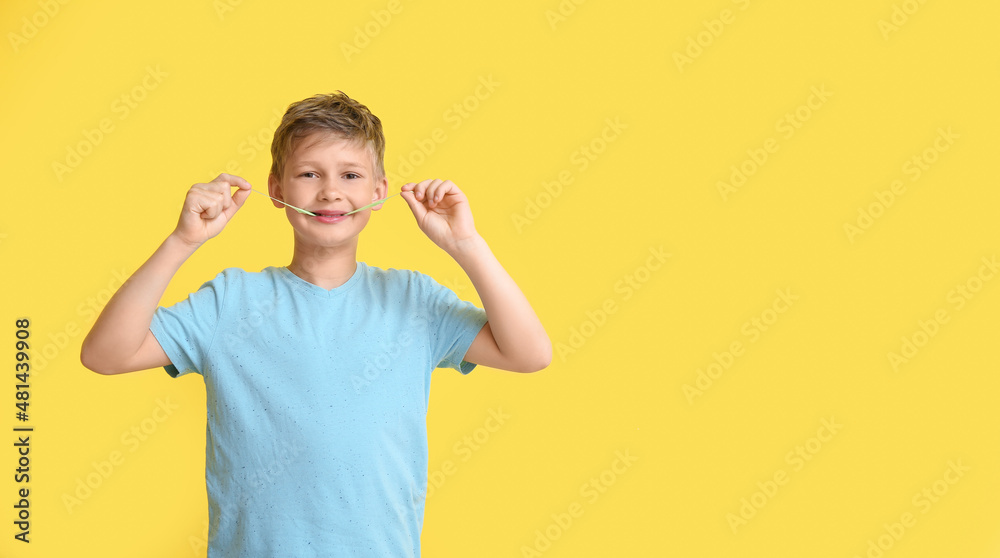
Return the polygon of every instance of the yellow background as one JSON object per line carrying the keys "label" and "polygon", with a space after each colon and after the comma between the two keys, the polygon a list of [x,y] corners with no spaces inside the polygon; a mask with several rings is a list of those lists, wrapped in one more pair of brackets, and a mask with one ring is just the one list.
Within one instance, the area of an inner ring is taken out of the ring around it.
{"label": "yellow background", "polygon": [[[79,364],[79,345],[102,301],[147,258],[173,227],[186,189],[229,168],[264,188],[275,114],[305,96],[340,89],[369,106],[383,120],[388,142],[386,166],[394,179],[451,178],[469,195],[479,229],[532,302],[558,350],[549,369],[529,376],[481,368],[466,378],[453,371],[436,371],[428,419],[431,472],[439,481],[426,505],[424,556],[979,557],[1000,556],[1000,417],[997,342],[1000,283],[982,263],[998,255],[997,166],[1000,66],[996,3],[967,0],[624,2],[565,0],[470,3],[431,1],[281,2],[209,0],[150,3],[10,0],[0,8],[0,123],[4,197],[0,217],[5,375],[0,378],[0,423],[14,427],[14,320],[30,317],[35,369],[31,377],[31,544],[14,541],[14,433],[0,439],[0,556],[203,557],[205,387],[197,376],[174,380],[159,370],[102,378]],[[175,303],[226,266],[254,270],[290,262],[291,233],[283,214],[255,195],[227,230],[186,262],[162,302]],[[362,235],[359,258],[375,266],[416,268],[478,302],[462,270],[419,232],[403,202],[388,202]],[[735,342],[743,351],[695,397],[684,393]],[[889,354],[903,350],[903,337],[923,346],[895,370]],[[734,193],[718,189],[743,164],[753,172]],[[852,238],[844,225],[858,226],[859,210],[878,215]],[[85,154],[67,173],[57,170],[72,149]],[[979,290],[959,307],[954,290],[961,285]],[[775,301],[779,290],[798,297],[790,307]],[[662,264],[647,257],[660,248],[671,256]],[[916,176],[913,158],[934,160]],[[439,127],[445,139],[420,150]],[[894,184],[906,190],[879,207]],[[508,415],[498,429],[490,412]],[[419,162],[408,174],[400,158]]]}

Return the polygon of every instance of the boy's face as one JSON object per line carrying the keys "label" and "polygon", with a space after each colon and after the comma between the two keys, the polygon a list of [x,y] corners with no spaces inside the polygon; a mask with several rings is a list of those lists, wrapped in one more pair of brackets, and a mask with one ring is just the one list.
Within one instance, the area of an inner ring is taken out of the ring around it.
{"label": "boy's face", "polygon": [[369,209],[347,216],[341,215],[385,197],[387,189],[387,178],[377,179],[370,150],[362,143],[348,141],[330,133],[319,131],[300,139],[287,159],[281,177],[269,176],[270,196],[320,215],[315,217],[299,213],[277,202],[273,202],[276,207],[286,208],[286,214],[295,232],[296,240],[331,248],[354,240],[370,219]]}

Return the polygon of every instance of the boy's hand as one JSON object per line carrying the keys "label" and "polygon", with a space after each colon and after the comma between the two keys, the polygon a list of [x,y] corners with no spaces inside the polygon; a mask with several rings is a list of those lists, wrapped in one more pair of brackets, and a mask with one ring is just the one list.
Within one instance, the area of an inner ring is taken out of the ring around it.
{"label": "boy's hand", "polygon": [[404,184],[401,188],[401,196],[406,200],[421,230],[437,245],[453,256],[457,255],[463,248],[478,237],[468,200],[462,191],[451,181],[433,179],[420,182]]}
{"label": "boy's hand", "polygon": [[[180,218],[173,234],[187,244],[195,248],[219,234],[235,213],[243,204],[251,193],[251,185],[243,178],[223,173],[207,184],[201,183],[193,185],[187,193]],[[236,192],[231,194],[231,187],[240,188]]]}

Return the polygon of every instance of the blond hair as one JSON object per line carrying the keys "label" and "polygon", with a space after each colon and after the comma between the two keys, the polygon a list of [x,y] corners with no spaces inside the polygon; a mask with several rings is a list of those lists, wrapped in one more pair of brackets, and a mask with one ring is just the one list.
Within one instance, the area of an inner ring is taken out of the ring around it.
{"label": "blond hair", "polygon": [[364,105],[352,99],[341,91],[325,95],[320,94],[289,105],[274,135],[271,147],[272,163],[270,173],[280,180],[284,169],[285,161],[294,148],[295,142],[316,131],[325,131],[347,140],[361,143],[369,149],[377,179],[385,177],[384,162],[385,140],[380,120]]}

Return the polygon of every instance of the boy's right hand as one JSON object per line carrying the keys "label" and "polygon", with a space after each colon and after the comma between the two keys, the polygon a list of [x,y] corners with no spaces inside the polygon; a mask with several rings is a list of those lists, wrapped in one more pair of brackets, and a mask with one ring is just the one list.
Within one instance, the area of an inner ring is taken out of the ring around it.
{"label": "boy's right hand", "polygon": [[[236,212],[251,194],[251,185],[244,178],[224,173],[208,183],[195,184],[188,190],[177,226],[173,233],[178,239],[195,248],[219,234]],[[233,187],[240,188],[234,193],[230,193]]]}

